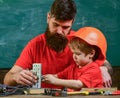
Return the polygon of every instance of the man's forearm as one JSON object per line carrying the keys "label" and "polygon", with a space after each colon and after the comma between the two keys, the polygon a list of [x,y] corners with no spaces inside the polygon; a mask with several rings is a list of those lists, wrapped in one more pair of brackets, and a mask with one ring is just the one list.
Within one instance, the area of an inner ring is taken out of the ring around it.
{"label": "man's forearm", "polygon": [[14,74],[10,72],[8,72],[5,77],[4,80],[4,84],[6,85],[10,85],[13,86],[18,84],[14,81],[13,77],[14,75]]}
{"label": "man's forearm", "polygon": [[106,60],[105,61],[103,67],[104,65],[107,69],[110,75],[114,74],[113,73],[113,69],[110,63]]}

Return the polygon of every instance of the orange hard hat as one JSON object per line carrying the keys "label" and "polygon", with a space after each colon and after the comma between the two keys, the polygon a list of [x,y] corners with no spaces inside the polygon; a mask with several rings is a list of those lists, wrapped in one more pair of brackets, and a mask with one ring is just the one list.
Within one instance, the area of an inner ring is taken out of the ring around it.
{"label": "orange hard hat", "polygon": [[[77,32],[70,35],[70,37],[77,37],[87,42],[88,44],[97,46],[97,48],[98,46],[101,51],[101,53],[100,56],[102,53],[102,58],[105,59],[106,57],[107,44],[106,39],[102,32],[98,29],[94,27],[84,27],[80,28]],[[100,58],[98,59],[101,59],[101,55]]]}

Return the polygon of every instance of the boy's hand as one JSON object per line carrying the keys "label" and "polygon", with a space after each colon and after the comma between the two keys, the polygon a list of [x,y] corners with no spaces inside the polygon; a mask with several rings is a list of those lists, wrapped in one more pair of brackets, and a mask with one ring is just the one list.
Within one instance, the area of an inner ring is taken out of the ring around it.
{"label": "boy's hand", "polygon": [[43,80],[42,81],[47,83],[54,84],[57,79],[54,75],[48,74],[47,75],[43,75]]}

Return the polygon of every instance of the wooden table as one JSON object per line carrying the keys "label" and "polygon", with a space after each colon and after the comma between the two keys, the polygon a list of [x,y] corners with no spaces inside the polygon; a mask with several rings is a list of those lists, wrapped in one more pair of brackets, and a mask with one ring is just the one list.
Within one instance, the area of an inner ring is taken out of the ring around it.
{"label": "wooden table", "polygon": [[113,95],[115,96],[111,95],[109,96],[105,95],[107,96],[103,95],[93,95],[87,96],[77,95],[64,97],[57,97],[44,95],[8,95],[10,96],[0,97],[1,98],[120,98],[120,95]]}

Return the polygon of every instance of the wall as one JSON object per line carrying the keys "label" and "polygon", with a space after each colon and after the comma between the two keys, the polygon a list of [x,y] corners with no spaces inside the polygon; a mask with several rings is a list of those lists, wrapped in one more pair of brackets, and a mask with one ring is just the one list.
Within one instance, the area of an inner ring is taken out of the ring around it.
{"label": "wall", "polygon": [[[46,28],[46,15],[53,1],[54,0],[0,0],[0,68],[11,68],[15,61],[18,57],[23,48],[27,43],[27,42],[35,36],[39,34],[44,32]],[[102,31],[103,31],[107,39],[108,43],[107,59],[109,60],[113,67],[114,66],[118,66],[120,65],[119,61],[120,49],[120,43],[119,39],[120,35],[120,0],[73,0],[76,2],[78,11],[77,10],[77,14],[73,27],[74,30],[78,30],[80,27],[87,26],[93,26],[98,28]]]}

